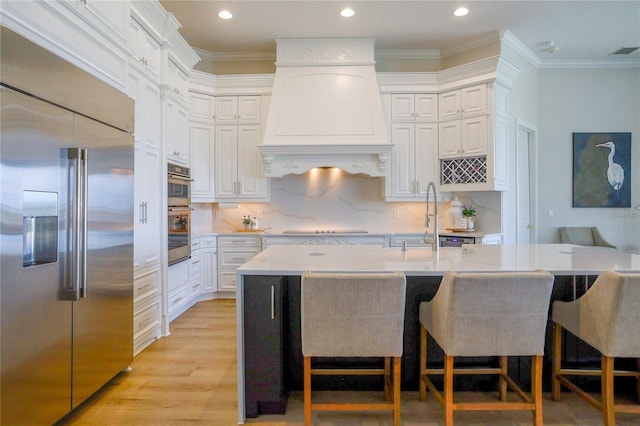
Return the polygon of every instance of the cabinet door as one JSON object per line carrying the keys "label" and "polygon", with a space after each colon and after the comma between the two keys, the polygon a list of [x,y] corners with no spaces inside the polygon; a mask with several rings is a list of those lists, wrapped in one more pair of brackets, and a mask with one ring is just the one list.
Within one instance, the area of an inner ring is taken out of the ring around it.
{"label": "cabinet door", "polygon": [[196,120],[210,121],[214,119],[215,113],[215,96],[191,92],[189,98],[189,111],[191,120],[198,119]]}
{"label": "cabinet door", "polygon": [[188,77],[186,73],[180,69],[180,67],[172,61],[170,59],[167,63],[167,80],[166,82],[170,89],[172,93],[176,96],[182,101],[186,102],[188,94]]}
{"label": "cabinet door", "polygon": [[436,123],[415,124],[415,153],[413,157],[415,162],[415,178],[416,183],[415,194],[420,198],[426,197],[428,184],[432,181],[438,187],[439,178],[438,137],[438,127]]}
{"label": "cabinet door", "polygon": [[158,81],[160,74],[160,45],[153,37],[142,28],[142,26],[133,19],[130,20],[130,37],[133,51],[139,67],[144,70],[147,75],[154,80]]}
{"label": "cabinet door", "polygon": [[214,155],[215,159],[215,192],[216,198],[232,198],[236,197],[237,189],[237,160],[238,156],[237,147],[237,126],[216,126],[215,131],[215,151]]}
{"label": "cabinet door", "polygon": [[171,96],[167,96],[165,100],[164,133],[165,142],[167,149],[167,155],[169,160],[182,164],[189,165],[189,141],[188,114],[185,108],[179,105]]}
{"label": "cabinet door", "polygon": [[416,121],[438,121],[438,96],[435,94],[416,94],[414,100],[414,116]]}
{"label": "cabinet door", "polygon": [[261,133],[259,125],[242,125],[237,128],[238,144],[238,195],[243,198],[256,198],[265,196],[265,188],[266,184],[264,176],[262,156],[257,146],[261,143]]}
{"label": "cabinet door", "polygon": [[239,96],[237,106],[238,104],[238,115],[237,120],[238,124],[253,124],[260,123],[261,119],[261,96]]}
{"label": "cabinet door", "polygon": [[191,156],[191,176],[193,180],[191,187],[192,202],[211,202],[215,200],[214,171],[214,152],[215,130],[213,125],[196,122],[191,121],[189,125]]}
{"label": "cabinet door", "polygon": [[466,116],[467,115],[479,113],[485,113],[487,110],[487,105],[486,84],[472,86],[461,89],[461,96],[460,105],[461,113]]}
{"label": "cabinet door", "polygon": [[160,145],[160,112],[161,108],[160,97],[160,90],[157,83],[144,76],[140,73],[132,70],[129,74],[127,91],[129,96],[135,100],[135,134],[136,140],[142,142],[148,147],[159,149]]}
{"label": "cabinet door", "polygon": [[243,292],[244,307],[243,307],[245,377],[245,409],[247,418],[254,418],[261,414],[283,414],[286,410],[286,401],[284,380],[283,333],[284,322],[283,318],[284,312],[283,305],[286,292],[282,277],[274,276],[245,276]]}
{"label": "cabinet door", "polygon": [[452,121],[444,122],[439,124],[439,138],[438,142],[439,148],[439,157],[442,158],[460,157],[460,147],[461,137],[460,120],[454,120]]}
{"label": "cabinet door", "polygon": [[135,144],[134,197],[135,201],[134,222],[134,265],[136,269],[158,264],[160,257],[161,215],[164,211],[160,204],[161,187],[158,183],[161,172],[159,151],[147,148],[143,143],[139,142]]}
{"label": "cabinet door", "polygon": [[454,118],[459,116],[461,107],[460,92],[458,89],[453,91],[447,92],[439,94],[438,99],[438,105],[439,117],[441,120],[444,119]]}
{"label": "cabinet door", "polygon": [[485,116],[461,120],[461,154],[464,156],[472,156],[485,155],[487,151],[488,136],[487,131],[487,117]]}
{"label": "cabinet door", "polygon": [[203,248],[201,251],[201,266],[202,288],[202,292],[211,292],[215,291],[217,287],[216,284],[217,269],[216,248]]}
{"label": "cabinet door", "polygon": [[386,195],[396,197],[412,197],[415,189],[414,170],[414,158],[415,154],[414,149],[415,127],[412,123],[392,124],[392,143],[395,145],[393,149],[392,159],[391,194]]}
{"label": "cabinet door", "polygon": [[237,96],[223,96],[221,97],[216,97],[215,116],[215,120],[216,124],[223,124],[236,123],[237,119]]}
{"label": "cabinet door", "polygon": [[412,121],[415,119],[414,102],[414,94],[391,94],[391,119],[393,122],[400,121]]}

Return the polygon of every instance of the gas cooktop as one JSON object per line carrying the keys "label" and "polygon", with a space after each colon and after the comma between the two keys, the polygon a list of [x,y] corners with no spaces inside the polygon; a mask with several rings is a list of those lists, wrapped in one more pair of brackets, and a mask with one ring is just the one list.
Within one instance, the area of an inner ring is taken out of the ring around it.
{"label": "gas cooktop", "polygon": [[369,232],[366,230],[346,230],[324,229],[301,229],[299,230],[287,230],[283,231],[283,234],[366,234]]}

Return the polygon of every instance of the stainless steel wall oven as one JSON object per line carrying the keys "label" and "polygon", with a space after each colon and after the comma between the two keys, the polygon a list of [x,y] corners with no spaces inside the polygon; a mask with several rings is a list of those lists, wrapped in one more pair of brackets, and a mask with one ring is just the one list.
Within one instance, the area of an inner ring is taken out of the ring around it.
{"label": "stainless steel wall oven", "polygon": [[190,234],[191,222],[190,191],[191,181],[189,168],[173,164],[168,164],[168,220],[167,224],[168,232],[168,264],[171,265],[185,260],[190,257]]}

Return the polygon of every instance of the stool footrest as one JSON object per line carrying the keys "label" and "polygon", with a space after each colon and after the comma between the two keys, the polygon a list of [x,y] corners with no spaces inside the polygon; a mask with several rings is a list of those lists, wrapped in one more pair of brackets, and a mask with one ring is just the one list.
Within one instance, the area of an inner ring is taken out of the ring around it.
{"label": "stool footrest", "polygon": [[312,403],[311,407],[313,411],[385,411],[390,411],[394,409],[394,404],[392,403],[320,403]]}
{"label": "stool footrest", "polygon": [[385,369],[311,369],[311,374],[314,375],[351,375],[385,375]]}

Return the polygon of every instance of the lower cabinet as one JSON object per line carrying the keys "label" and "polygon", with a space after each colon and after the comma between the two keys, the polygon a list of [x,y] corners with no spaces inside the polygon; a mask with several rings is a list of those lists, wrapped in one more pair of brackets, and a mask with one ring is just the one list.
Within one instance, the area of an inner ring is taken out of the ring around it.
{"label": "lower cabinet", "polygon": [[211,294],[217,290],[217,248],[216,237],[201,237],[201,249],[200,253],[201,261],[201,292],[203,295],[207,294]]}
{"label": "lower cabinet", "polygon": [[230,296],[235,295],[236,287],[236,269],[261,251],[262,242],[260,236],[229,236],[218,236],[218,251],[217,259],[218,265],[218,273],[217,291]]}
{"label": "lower cabinet", "polygon": [[245,382],[251,385],[246,387],[245,400],[246,417],[253,418],[261,414],[284,414],[286,410],[287,400],[285,392],[283,331],[284,327],[284,305],[287,294],[286,286],[283,282],[284,278],[279,276],[246,276],[244,282],[243,292],[244,306],[244,337],[245,347],[251,349],[245,351]]}
{"label": "lower cabinet", "polygon": [[161,313],[160,292],[160,271],[158,265],[153,267],[137,271],[134,280],[134,318],[133,323],[134,341],[133,345],[134,351],[134,356],[139,353],[155,340],[159,338],[161,333],[160,324]]}
{"label": "lower cabinet", "polygon": [[190,306],[191,294],[189,275],[190,262],[186,261],[181,262],[168,267],[168,292],[167,307],[168,321],[171,322],[185,311]]}

